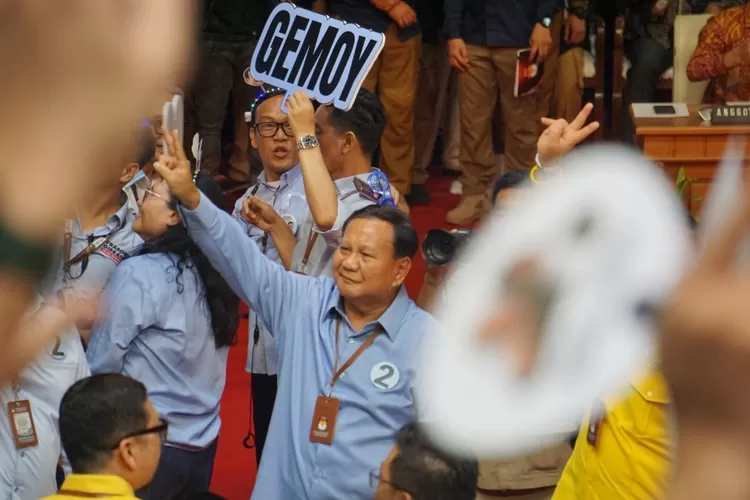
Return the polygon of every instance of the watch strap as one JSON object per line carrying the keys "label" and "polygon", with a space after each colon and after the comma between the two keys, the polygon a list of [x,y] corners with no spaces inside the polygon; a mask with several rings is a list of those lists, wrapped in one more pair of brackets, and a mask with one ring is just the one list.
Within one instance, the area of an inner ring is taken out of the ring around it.
{"label": "watch strap", "polygon": [[40,279],[46,275],[54,255],[54,246],[36,243],[16,234],[3,223],[0,218],[0,269],[13,271],[21,274],[25,277]]}

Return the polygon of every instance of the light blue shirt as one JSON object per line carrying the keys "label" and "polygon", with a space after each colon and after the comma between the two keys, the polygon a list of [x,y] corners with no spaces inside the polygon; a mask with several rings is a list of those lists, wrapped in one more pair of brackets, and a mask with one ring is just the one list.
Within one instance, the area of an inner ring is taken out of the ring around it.
{"label": "light blue shirt", "polygon": [[[16,387],[10,382],[0,386],[0,405],[2,412],[0,419],[0,500],[35,500],[52,495],[57,491],[56,476],[57,464],[61,457],[61,446],[58,423],[60,402],[64,394],[73,383],[88,376],[89,371],[78,330],[72,329],[60,336],[60,342],[51,341],[42,353],[19,374]],[[15,400],[25,400],[29,401],[39,444],[19,450],[15,444],[7,412],[8,403]],[[41,309],[40,302],[29,312],[45,315],[64,314],[50,306]]]}
{"label": "light blue shirt", "polygon": [[[257,185],[250,188],[235,204],[233,215],[245,232],[258,246],[267,257],[278,264],[283,265],[278,250],[270,236],[264,238],[264,232],[244,219],[241,214],[243,203],[249,196],[253,195],[271,205],[285,221],[297,238],[300,228],[310,212],[307,202],[301,168],[297,166],[281,175],[280,182],[275,186],[267,182],[265,171],[260,174]],[[249,331],[248,354],[246,372],[273,375],[277,375],[277,347],[274,337],[258,318],[255,312],[251,309],[248,323]],[[253,342],[256,324],[259,330],[259,341],[257,345]]]}
{"label": "light blue shirt", "polygon": [[[294,250],[291,269],[296,272],[310,276],[332,276],[332,262],[333,254],[340,244],[344,224],[353,213],[358,210],[375,203],[371,199],[361,195],[355,186],[354,179],[358,178],[367,184],[368,177],[372,174],[368,173],[339,179],[334,182],[338,198],[337,218],[333,226],[328,231],[321,231],[315,224],[312,215],[308,217],[303,227]],[[306,263],[304,259],[307,249],[308,242],[313,242]]]}
{"label": "light blue shirt", "polygon": [[195,269],[185,268],[178,282],[172,257],[166,254],[147,254],[130,258],[117,267],[107,288],[102,321],[94,326],[86,354],[92,373],[121,373],[140,381],[146,386],[150,400],[159,414],[169,422],[168,443],[204,448],[211,444],[217,437],[220,429],[219,402],[225,386],[228,348],[216,349],[208,306],[203,297],[204,289]]}
{"label": "light blue shirt", "polygon": [[[339,292],[332,278],[310,277],[287,271],[265,257],[231,218],[202,196],[196,211],[183,210],[183,218],[195,241],[242,299],[252,306],[277,338],[279,356],[279,384],[276,402],[252,498],[259,500],[372,500],[375,490],[369,486],[369,472],[378,469],[393,445],[395,432],[416,416],[413,392],[417,352],[425,335],[435,324],[434,318],[416,306],[402,289],[393,303],[379,319],[356,333],[343,313]],[[384,330],[335,384],[331,396],[341,400],[333,445],[312,443],[309,438],[316,399],[327,392],[333,369],[336,317],[342,317],[339,360],[342,365],[379,326]]]}
{"label": "light blue shirt", "polygon": [[[70,259],[88,246],[90,241],[105,235],[108,239],[97,251],[90,255],[84,269],[84,262],[71,266],[71,274],[76,279],[68,279],[67,283],[71,286],[75,296],[87,298],[93,297],[102,292],[115,269],[122,260],[136,253],[143,243],[141,237],[131,230],[136,215],[126,202],[119,210],[108,219],[106,225],[96,228],[88,234],[84,235],[78,218],[73,220]],[[63,267],[65,258],[62,254],[65,245],[61,245],[59,259],[51,289],[45,291],[45,295],[56,294],[62,290],[66,283]]]}

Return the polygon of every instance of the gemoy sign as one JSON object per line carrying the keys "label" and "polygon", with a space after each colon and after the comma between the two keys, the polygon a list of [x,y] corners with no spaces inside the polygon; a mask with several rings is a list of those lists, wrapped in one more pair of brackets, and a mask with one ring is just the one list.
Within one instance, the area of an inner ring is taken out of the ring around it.
{"label": "gemoy sign", "polygon": [[286,112],[286,103],[289,96],[297,90],[305,90],[310,97],[321,103],[330,104],[345,110],[350,109],[362,83],[381,51],[385,42],[385,35],[359,26],[297,7],[289,3],[280,3],[272,12],[264,28],[250,66],[250,72],[253,79],[287,90],[282,109]]}

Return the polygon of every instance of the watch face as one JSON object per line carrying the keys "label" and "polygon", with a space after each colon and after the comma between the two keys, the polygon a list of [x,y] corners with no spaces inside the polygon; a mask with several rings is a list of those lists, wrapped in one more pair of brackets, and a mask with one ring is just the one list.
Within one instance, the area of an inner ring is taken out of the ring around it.
{"label": "watch face", "polygon": [[301,138],[298,144],[298,148],[303,149],[309,149],[318,146],[318,142],[315,136],[308,135]]}

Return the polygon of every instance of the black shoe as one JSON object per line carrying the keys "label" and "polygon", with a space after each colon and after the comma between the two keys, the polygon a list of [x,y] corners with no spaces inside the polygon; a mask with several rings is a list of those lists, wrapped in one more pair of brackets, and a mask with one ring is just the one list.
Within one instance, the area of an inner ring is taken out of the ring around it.
{"label": "black shoe", "polygon": [[425,206],[430,204],[431,198],[429,193],[424,185],[417,184],[413,184],[411,187],[411,191],[406,197],[407,203],[411,206]]}

